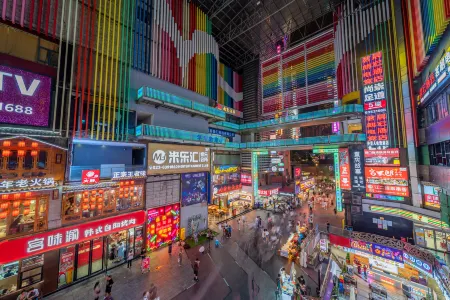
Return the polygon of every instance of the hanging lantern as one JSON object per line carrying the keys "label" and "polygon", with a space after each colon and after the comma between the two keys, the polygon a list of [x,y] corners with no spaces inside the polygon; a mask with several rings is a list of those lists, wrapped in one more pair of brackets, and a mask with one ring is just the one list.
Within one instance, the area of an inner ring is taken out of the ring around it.
{"label": "hanging lantern", "polygon": [[87,197],[83,199],[83,203],[88,203],[89,201],[89,197],[88,199]]}
{"label": "hanging lantern", "polygon": [[17,209],[12,211],[12,215],[13,217],[17,217],[19,214],[19,210]]}
{"label": "hanging lantern", "polygon": [[3,203],[0,205],[1,210],[2,209],[7,209],[9,207],[9,203],[7,202]]}
{"label": "hanging lantern", "polygon": [[11,145],[11,141],[3,141],[3,147],[10,147]]}
{"label": "hanging lantern", "polygon": [[26,192],[25,195],[27,197],[31,197],[32,193],[30,192]]}
{"label": "hanging lantern", "polygon": [[134,185],[135,182],[134,181],[130,181],[130,184],[133,185]]}
{"label": "hanging lantern", "polygon": [[30,200],[27,200],[23,202],[23,205],[26,206],[30,206],[31,202]]}
{"label": "hanging lantern", "polygon": [[38,155],[38,151],[34,150],[32,151],[31,152],[31,156],[33,156],[33,157]]}
{"label": "hanging lantern", "polygon": [[126,180],[125,185],[129,185],[130,183],[131,182],[127,181]]}
{"label": "hanging lantern", "polygon": [[3,194],[1,198],[3,200],[8,200],[9,196],[8,194]]}
{"label": "hanging lantern", "polygon": [[3,150],[2,152],[2,156],[5,157],[9,157],[11,155],[11,151],[9,150]]}
{"label": "hanging lantern", "polygon": [[125,183],[121,181],[120,184],[120,186],[123,186],[124,184]]}
{"label": "hanging lantern", "polygon": [[25,147],[26,143],[24,141],[20,141],[19,143],[18,141],[18,146],[21,147]]}
{"label": "hanging lantern", "polygon": [[103,206],[104,205],[100,204],[97,206],[98,210],[102,210]]}
{"label": "hanging lantern", "polygon": [[102,188],[100,191],[99,189],[99,194],[103,194],[104,192],[104,190]]}
{"label": "hanging lantern", "polygon": [[20,199],[21,194],[20,193],[16,193],[15,195],[14,193],[14,199]]}
{"label": "hanging lantern", "polygon": [[91,210],[94,210],[95,208],[95,204],[91,204],[90,207]]}
{"label": "hanging lantern", "polygon": [[88,191],[84,191],[84,195],[86,196],[90,193]]}
{"label": "hanging lantern", "polygon": [[124,191],[124,188],[120,188],[119,191],[122,192]]}
{"label": "hanging lantern", "polygon": [[20,204],[20,201],[15,201],[14,200],[13,205],[14,208],[18,208]]}
{"label": "hanging lantern", "polygon": [[123,198],[124,195],[121,193],[119,194],[119,198]]}
{"label": "hanging lantern", "polygon": [[129,196],[128,192],[126,195],[125,193],[125,198],[128,198]]}
{"label": "hanging lantern", "polygon": [[25,150],[18,150],[18,156],[21,157],[25,156]]}
{"label": "hanging lantern", "polygon": [[1,214],[0,212],[0,219],[5,219],[7,217],[7,213],[6,212],[2,212]]}
{"label": "hanging lantern", "polygon": [[101,198],[100,196],[98,199],[97,197],[97,202],[102,202],[103,200],[102,196]]}
{"label": "hanging lantern", "polygon": [[38,147],[38,143],[36,142],[32,142],[31,145],[32,148],[37,148]]}
{"label": "hanging lantern", "polygon": [[94,190],[90,192],[92,193],[90,194],[94,195],[98,192],[95,190]]}
{"label": "hanging lantern", "polygon": [[89,206],[88,204],[85,204],[82,206],[83,210],[88,210]]}
{"label": "hanging lantern", "polygon": [[30,213],[30,209],[24,209],[24,215],[28,215]]}

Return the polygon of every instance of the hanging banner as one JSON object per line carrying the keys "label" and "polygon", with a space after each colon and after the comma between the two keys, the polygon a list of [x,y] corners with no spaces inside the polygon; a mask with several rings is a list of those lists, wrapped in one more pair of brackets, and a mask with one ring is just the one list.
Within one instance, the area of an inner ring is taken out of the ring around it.
{"label": "hanging banner", "polygon": [[399,148],[387,148],[389,149],[377,150],[373,150],[365,149],[364,152],[365,166],[400,166],[400,152]]}
{"label": "hanging banner", "polygon": [[351,190],[350,166],[349,163],[349,154],[348,149],[339,149],[339,158],[340,178],[340,185],[341,189],[350,190]]}
{"label": "hanging banner", "polygon": [[364,164],[364,149],[360,146],[354,145],[349,147],[351,175],[351,179],[352,191],[359,192],[365,192],[365,188],[366,182],[365,184],[364,169],[365,165]]}

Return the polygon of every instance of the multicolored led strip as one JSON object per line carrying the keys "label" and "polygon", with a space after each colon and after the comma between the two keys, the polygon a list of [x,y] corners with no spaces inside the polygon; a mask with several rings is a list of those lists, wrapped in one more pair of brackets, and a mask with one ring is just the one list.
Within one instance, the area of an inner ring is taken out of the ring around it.
{"label": "multicolored led strip", "polygon": [[450,21],[450,2],[447,0],[410,0],[406,2],[408,10],[407,14],[408,18],[409,32],[411,48],[413,59],[414,76],[418,76],[422,72],[435,48],[439,42]]}
{"label": "multicolored led strip", "polygon": [[242,76],[235,72],[229,67],[220,62],[219,67],[219,78],[218,95],[217,100],[219,103],[237,110],[242,111],[242,101],[243,97],[242,88]]}

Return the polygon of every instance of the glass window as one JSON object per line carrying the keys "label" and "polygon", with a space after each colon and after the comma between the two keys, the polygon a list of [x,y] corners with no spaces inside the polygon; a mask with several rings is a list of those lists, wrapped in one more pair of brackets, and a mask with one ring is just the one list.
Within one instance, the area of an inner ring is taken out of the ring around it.
{"label": "glass window", "polygon": [[48,155],[46,151],[39,151],[38,159],[37,161],[37,165],[38,169],[46,169],[47,167],[47,159]]}
{"label": "glass window", "polygon": [[48,197],[43,195],[33,196],[31,192],[28,197],[11,201],[9,201],[9,207],[6,211],[9,213],[7,217],[7,234],[12,235],[28,233],[36,231],[41,231],[47,229],[47,215]]}
{"label": "glass window", "polygon": [[113,266],[124,261],[127,247],[127,232],[126,230],[115,233],[114,233],[108,236],[108,266]]}
{"label": "glass window", "polygon": [[434,230],[428,229],[424,229],[425,239],[425,246],[426,248],[435,249],[435,243]]}
{"label": "glass window", "polygon": [[29,286],[42,280],[43,278],[43,274],[44,255],[39,255],[37,256],[31,257],[23,260],[21,267],[21,288]]}
{"label": "glass window", "polygon": [[103,269],[103,238],[98,238],[93,240],[92,253],[92,260],[91,273],[94,273],[99,271]]}
{"label": "glass window", "polygon": [[143,228],[141,225],[140,227],[136,227],[135,232],[135,241],[134,252],[135,256],[141,255],[140,254],[141,250],[144,245],[143,244]]}
{"label": "glass window", "polygon": [[18,155],[17,150],[12,150],[10,156],[8,158],[7,168],[10,170],[16,170],[18,167]]}
{"label": "glass window", "polygon": [[8,201],[1,201],[0,204],[0,238],[2,238],[6,237],[8,229],[8,221],[10,214],[11,203]]}
{"label": "glass window", "polygon": [[81,218],[81,208],[82,194],[80,193],[67,193],[63,195],[63,220],[66,221],[70,221],[77,220]]}
{"label": "glass window", "polygon": [[15,261],[17,262],[12,262],[7,264],[1,265],[0,266],[0,296],[9,294],[15,292],[17,289],[17,283],[19,268],[19,261]]}
{"label": "glass window", "polygon": [[58,284],[58,288],[71,283],[73,282],[74,272],[75,250],[75,245],[73,245],[66,248],[64,248],[60,249],[60,260],[59,265]]}
{"label": "glass window", "polygon": [[435,231],[436,241],[436,249],[442,251],[447,251],[447,243],[446,234],[442,232],[439,231]]}
{"label": "glass window", "polygon": [[23,167],[23,169],[28,170],[32,169],[33,167],[33,156],[31,155],[31,151],[26,151],[24,158]]}
{"label": "glass window", "polygon": [[89,266],[90,246],[90,241],[87,241],[82,243],[78,244],[77,258],[78,258],[77,263],[77,279],[79,279],[89,275]]}
{"label": "glass window", "polygon": [[117,199],[116,208],[118,211],[138,208],[142,207],[143,201],[143,185],[135,185],[133,181],[128,181],[124,182],[120,182],[120,186]]}

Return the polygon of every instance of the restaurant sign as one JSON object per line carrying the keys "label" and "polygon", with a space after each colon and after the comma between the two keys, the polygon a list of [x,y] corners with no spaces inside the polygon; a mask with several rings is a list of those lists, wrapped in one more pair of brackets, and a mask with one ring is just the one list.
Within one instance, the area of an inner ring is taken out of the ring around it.
{"label": "restaurant sign", "polygon": [[98,170],[83,170],[82,173],[82,184],[95,184],[99,183],[100,179],[100,170],[96,169]]}
{"label": "restaurant sign", "polygon": [[144,178],[147,176],[146,171],[134,171],[126,172],[128,171],[123,171],[121,172],[113,172],[113,176],[112,179],[115,180],[129,179],[138,178]]}
{"label": "restaurant sign", "polygon": [[6,180],[0,181],[0,192],[4,192],[14,190],[22,190],[47,189],[55,187],[57,184],[53,177],[47,177],[45,178],[22,179],[14,180]]}
{"label": "restaurant sign", "polygon": [[240,168],[239,166],[231,165],[217,165],[215,166],[214,167],[214,174],[232,173],[236,173],[240,172]]}
{"label": "restaurant sign", "polygon": [[209,171],[210,165],[210,151],[208,147],[167,144],[157,144],[153,143],[148,145],[148,165],[147,174],[150,175],[186,173],[194,172]]}
{"label": "restaurant sign", "polygon": [[399,148],[387,148],[389,149],[375,150],[364,149],[365,166],[400,166],[400,153]]}
{"label": "restaurant sign", "polygon": [[365,167],[366,189],[366,193],[382,194],[405,197],[409,197],[408,172],[407,168],[395,167]]}
{"label": "restaurant sign", "polygon": [[2,264],[14,261],[71,245],[94,239],[100,237],[116,232],[128,229],[144,223],[145,219],[145,215],[144,211],[137,211],[132,213],[120,215],[91,222],[88,222],[73,226],[66,227],[30,236],[0,242],[0,264]]}
{"label": "restaurant sign", "polygon": [[423,84],[419,91],[417,99],[419,104],[423,103],[436,88],[446,79],[450,73],[450,49],[449,47],[439,62],[432,73],[428,77]]}
{"label": "restaurant sign", "polygon": [[409,254],[404,252],[403,254],[403,258],[404,262],[429,275],[433,274],[432,273],[432,266],[428,263],[417,258]]}
{"label": "restaurant sign", "polygon": [[391,260],[401,263],[403,263],[403,251],[399,250],[382,245],[376,244],[372,244],[373,250],[373,254],[377,256],[378,256]]}

